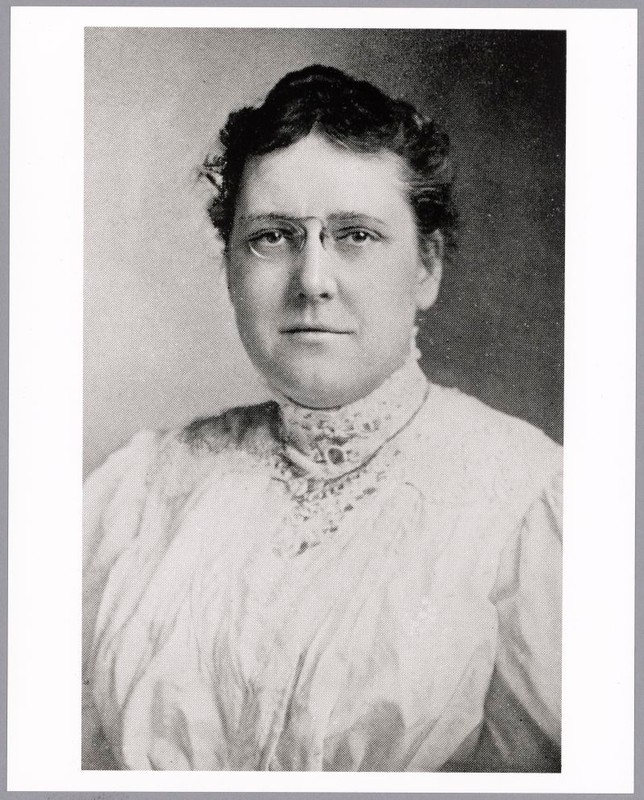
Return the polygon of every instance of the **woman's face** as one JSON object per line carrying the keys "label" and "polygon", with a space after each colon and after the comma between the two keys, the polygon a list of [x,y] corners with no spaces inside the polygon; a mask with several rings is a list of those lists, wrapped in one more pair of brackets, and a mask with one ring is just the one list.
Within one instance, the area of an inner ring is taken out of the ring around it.
{"label": "woman's face", "polygon": [[272,387],[302,406],[329,409],[351,403],[369,394],[403,363],[408,354],[416,310],[431,307],[437,295],[441,266],[438,240],[428,268],[421,261],[414,217],[401,176],[402,162],[395,154],[363,155],[335,146],[319,135],[312,134],[289,147],[250,159],[244,170],[227,257],[228,281],[240,336],[252,361]]}

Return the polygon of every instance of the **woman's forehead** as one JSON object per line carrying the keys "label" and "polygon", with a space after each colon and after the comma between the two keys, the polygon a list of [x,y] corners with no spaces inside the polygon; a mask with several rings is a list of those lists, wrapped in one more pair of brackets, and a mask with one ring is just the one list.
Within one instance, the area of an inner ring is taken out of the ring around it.
{"label": "woman's forehead", "polygon": [[249,160],[246,165],[237,202],[237,213],[243,217],[277,214],[293,217],[326,217],[332,214],[351,213],[398,219],[411,217],[411,209],[407,197],[407,189],[402,177],[404,162],[393,153],[361,154],[331,143],[321,136],[312,134],[290,146]]}

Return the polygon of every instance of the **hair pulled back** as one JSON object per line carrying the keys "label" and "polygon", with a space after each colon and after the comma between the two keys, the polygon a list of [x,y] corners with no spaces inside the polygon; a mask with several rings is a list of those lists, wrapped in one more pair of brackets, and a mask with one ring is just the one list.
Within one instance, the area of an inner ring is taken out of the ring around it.
{"label": "hair pulled back", "polygon": [[447,245],[452,244],[456,218],[452,200],[452,172],[448,154],[449,138],[409,103],[391,98],[369,82],[354,79],[337,68],[314,65],[285,75],[267,95],[262,105],[233,111],[220,133],[222,154],[206,159],[201,171],[217,189],[208,209],[211,220],[228,247],[234,220],[235,207],[244,168],[248,159],[290,146],[314,131],[332,142],[356,152],[373,154],[388,150],[400,157],[407,166],[403,177],[407,184],[421,242],[437,231],[441,232]]}

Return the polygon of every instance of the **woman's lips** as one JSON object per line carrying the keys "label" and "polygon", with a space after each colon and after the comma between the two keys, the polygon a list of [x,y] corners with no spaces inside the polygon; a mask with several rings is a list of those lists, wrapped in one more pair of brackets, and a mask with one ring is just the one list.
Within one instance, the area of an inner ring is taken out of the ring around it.
{"label": "woman's lips", "polygon": [[290,327],[282,331],[283,334],[298,340],[308,342],[322,341],[344,336],[351,335],[352,331],[326,326],[309,326],[303,325]]}
{"label": "woman's lips", "polygon": [[282,332],[289,333],[293,333],[314,332],[325,333],[346,334],[350,333],[350,331],[328,326],[317,326],[313,325],[311,326],[303,325],[301,326],[294,326],[286,329]]}

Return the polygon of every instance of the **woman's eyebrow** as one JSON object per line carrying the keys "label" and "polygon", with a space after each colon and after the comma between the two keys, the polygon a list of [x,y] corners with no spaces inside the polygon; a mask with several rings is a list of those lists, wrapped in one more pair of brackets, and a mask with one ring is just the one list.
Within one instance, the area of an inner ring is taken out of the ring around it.
{"label": "woman's eyebrow", "polygon": [[387,222],[377,217],[360,212],[344,211],[340,211],[329,214],[329,220],[335,222],[343,222],[353,224],[362,224],[364,225],[375,224],[383,226],[388,226]]}
{"label": "woman's eyebrow", "polygon": [[[240,220],[245,223],[252,222],[275,222],[275,221],[299,223],[318,218],[313,216],[300,217],[286,213],[267,212],[263,213],[241,215]],[[379,218],[361,212],[345,211],[339,211],[331,213],[328,217],[328,221],[333,222],[341,222],[355,224],[375,224],[387,226],[387,222]]]}
{"label": "woman's eyebrow", "polygon": [[245,223],[252,222],[269,222],[273,221],[290,222],[296,222],[300,220],[296,217],[286,214],[282,214],[271,212],[265,212],[267,213],[262,213],[241,215],[240,221]]}

